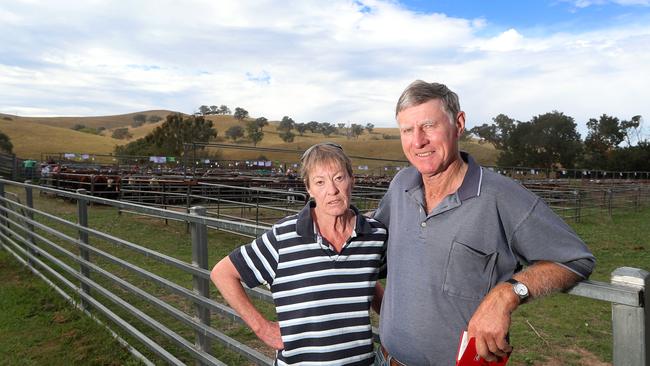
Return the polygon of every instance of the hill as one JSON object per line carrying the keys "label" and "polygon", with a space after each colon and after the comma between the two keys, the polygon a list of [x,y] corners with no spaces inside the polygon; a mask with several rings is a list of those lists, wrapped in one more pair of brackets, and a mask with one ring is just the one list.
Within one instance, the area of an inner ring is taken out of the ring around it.
{"label": "hill", "polygon": [[[113,152],[115,146],[124,144],[145,136],[164,121],[148,123],[135,128],[131,127],[134,115],[140,113],[147,115],[158,115],[164,119],[172,111],[156,110],[112,116],[84,117],[24,117],[8,115],[0,115],[0,130],[8,135],[14,145],[14,151],[19,157],[40,159],[41,153],[57,153],[72,152],[94,154],[108,154]],[[269,159],[289,162],[298,160],[301,152],[313,144],[324,141],[331,141],[340,144],[349,155],[398,160],[405,160],[398,137],[399,133],[398,128],[374,128],[372,135],[365,132],[354,140],[342,135],[332,135],[327,138],[321,134],[307,132],[302,136],[296,135],[293,143],[288,144],[281,140],[277,131],[278,121],[271,121],[264,129],[264,138],[257,147],[295,149],[296,153],[276,153],[230,149],[219,149],[218,153],[222,158],[235,160],[244,159],[255,160],[262,156]],[[461,142],[461,148],[474,156],[480,164],[494,165],[498,152],[490,145],[471,142]],[[238,121],[230,115],[207,115],[207,119],[212,121],[214,127],[218,132],[218,141],[222,143],[233,143],[224,139],[226,129],[236,125],[245,126],[245,122]],[[100,136],[76,131],[69,128],[77,124],[82,124],[89,127],[104,127],[108,129]],[[127,127],[133,137],[128,140],[117,140],[110,137],[113,129]],[[387,164],[365,160],[355,159],[354,165],[367,165],[371,168]],[[236,144],[249,147],[253,145],[243,139]],[[390,139],[384,139],[384,134],[395,137]],[[389,165],[403,165],[397,162]]]}
{"label": "hill", "polygon": [[78,124],[84,125],[88,127],[96,128],[103,127],[107,129],[111,129],[130,126],[133,122],[133,117],[137,114],[144,114],[148,117],[154,115],[158,116],[164,119],[168,114],[176,112],[165,110],[151,110],[149,111],[138,112],[119,115],[80,117],[26,117],[4,114],[0,114],[0,119],[7,117],[17,122],[27,122],[40,124],[55,127],[70,128]]}
{"label": "hill", "polygon": [[23,120],[13,120],[11,121],[0,119],[0,130],[9,136],[14,147],[14,153],[21,158],[26,158],[41,159],[41,153],[54,153],[75,152],[95,154],[107,154],[112,152],[115,145],[122,141],[108,137],[95,135],[76,131],[69,128],[54,127],[42,124],[30,122]]}

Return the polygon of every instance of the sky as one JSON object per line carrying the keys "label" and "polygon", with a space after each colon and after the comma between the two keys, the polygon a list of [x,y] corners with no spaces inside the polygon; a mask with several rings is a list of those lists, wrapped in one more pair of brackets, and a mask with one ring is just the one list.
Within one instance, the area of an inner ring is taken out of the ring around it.
{"label": "sky", "polygon": [[223,105],[245,108],[252,116],[278,120],[287,115],[297,122],[372,123],[379,127],[395,127],[394,108],[400,93],[415,79],[443,83],[459,94],[469,128],[489,122],[501,112],[522,122],[555,109],[574,118],[583,137],[587,134],[586,121],[606,113],[626,120],[635,115],[650,116],[650,0],[478,0],[474,1],[376,0],[298,0],[294,1],[240,0],[145,0],[137,1],[103,0],[70,1],[0,0],[0,112],[24,116],[87,116],[121,114],[154,109],[168,109],[192,114],[202,105]]}

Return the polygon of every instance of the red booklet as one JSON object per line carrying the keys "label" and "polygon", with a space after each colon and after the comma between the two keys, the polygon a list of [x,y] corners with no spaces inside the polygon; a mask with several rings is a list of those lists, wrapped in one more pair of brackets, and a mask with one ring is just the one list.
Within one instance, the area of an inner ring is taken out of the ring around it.
{"label": "red booklet", "polygon": [[499,358],[497,361],[489,362],[482,358],[477,354],[475,342],[475,338],[468,338],[467,331],[463,331],[461,335],[457,357],[456,366],[505,366],[508,360],[509,355]]}

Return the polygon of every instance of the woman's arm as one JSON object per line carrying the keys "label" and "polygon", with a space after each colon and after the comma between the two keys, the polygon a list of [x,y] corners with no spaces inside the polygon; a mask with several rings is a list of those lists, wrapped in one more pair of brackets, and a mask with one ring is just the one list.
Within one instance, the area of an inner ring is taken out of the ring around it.
{"label": "woman's arm", "polygon": [[254,332],[261,341],[273,348],[279,350],[284,348],[278,323],[267,320],[254,306],[247,295],[241,283],[241,278],[239,273],[228,256],[219,261],[215,266],[211,272],[211,279],[217,287],[224,298]]}
{"label": "woman's arm", "polygon": [[378,314],[380,314],[381,306],[383,298],[384,290],[383,286],[382,285],[379,281],[377,281],[375,287],[375,292],[374,297],[371,304],[372,309]]}

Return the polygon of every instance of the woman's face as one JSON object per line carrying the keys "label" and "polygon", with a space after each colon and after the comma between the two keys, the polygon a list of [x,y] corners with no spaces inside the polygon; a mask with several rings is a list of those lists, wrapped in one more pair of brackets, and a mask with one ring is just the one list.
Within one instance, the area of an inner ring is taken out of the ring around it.
{"label": "woman's face", "polygon": [[322,215],[337,216],[345,215],[350,206],[351,193],[354,181],[353,177],[349,176],[345,168],[336,163],[326,163],[315,166],[309,173],[309,186],[307,190],[311,197],[315,200],[317,213]]}

